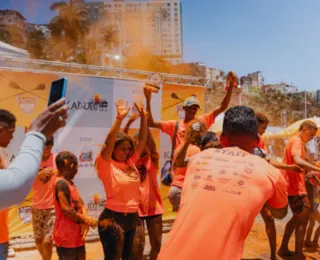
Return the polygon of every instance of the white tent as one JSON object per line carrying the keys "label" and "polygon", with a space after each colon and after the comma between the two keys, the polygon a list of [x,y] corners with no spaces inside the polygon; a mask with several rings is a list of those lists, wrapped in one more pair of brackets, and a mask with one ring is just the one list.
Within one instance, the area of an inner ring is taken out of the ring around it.
{"label": "white tent", "polygon": [[0,42],[0,56],[6,56],[20,58],[29,58],[29,54],[26,50],[18,48],[8,44],[1,41]]}

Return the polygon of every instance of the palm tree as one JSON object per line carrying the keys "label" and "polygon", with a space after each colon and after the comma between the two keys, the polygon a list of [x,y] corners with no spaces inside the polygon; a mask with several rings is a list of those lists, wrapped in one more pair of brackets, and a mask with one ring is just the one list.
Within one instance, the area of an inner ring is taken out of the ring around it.
{"label": "palm tree", "polygon": [[51,32],[53,42],[61,46],[60,42],[65,42],[67,49],[60,49],[58,55],[61,59],[66,60],[72,56],[75,60],[77,55],[83,55],[85,48],[85,41],[88,31],[89,25],[88,14],[86,8],[75,8],[65,2],[61,2],[57,3],[53,3],[50,8],[52,11],[57,10],[59,14],[51,20],[49,24],[49,28]]}

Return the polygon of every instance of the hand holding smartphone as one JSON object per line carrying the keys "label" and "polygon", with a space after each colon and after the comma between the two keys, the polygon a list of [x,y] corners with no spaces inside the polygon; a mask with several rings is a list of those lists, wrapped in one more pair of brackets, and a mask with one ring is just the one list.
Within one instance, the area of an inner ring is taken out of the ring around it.
{"label": "hand holding smartphone", "polygon": [[58,80],[52,82],[50,92],[49,98],[48,105],[49,106],[54,103],[63,98],[66,96],[67,80],[66,78],[62,78]]}

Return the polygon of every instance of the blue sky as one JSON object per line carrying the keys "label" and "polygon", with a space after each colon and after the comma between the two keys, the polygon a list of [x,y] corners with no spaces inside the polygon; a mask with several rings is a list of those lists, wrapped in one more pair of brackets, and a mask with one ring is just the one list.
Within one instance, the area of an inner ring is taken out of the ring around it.
{"label": "blue sky", "polygon": [[[278,83],[282,81],[295,84],[302,90],[306,89],[311,90],[320,89],[320,81],[317,77],[320,73],[320,17],[319,13],[320,7],[320,1],[316,0],[303,1],[299,0],[182,0],[183,6],[183,24],[184,62],[190,62],[197,61],[205,63],[212,67],[220,68],[226,71],[233,70],[241,76],[254,71],[261,70],[264,74],[266,83]],[[0,9],[15,9],[21,12],[26,18],[28,22],[41,23],[48,23],[55,14],[48,9],[54,0],[0,0]]]}

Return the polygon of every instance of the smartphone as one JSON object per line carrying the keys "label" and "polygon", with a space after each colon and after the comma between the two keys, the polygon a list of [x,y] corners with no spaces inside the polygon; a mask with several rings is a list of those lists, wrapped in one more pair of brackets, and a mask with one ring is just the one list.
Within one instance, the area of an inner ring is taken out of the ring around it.
{"label": "smartphone", "polygon": [[67,80],[66,78],[62,78],[58,80],[52,82],[50,92],[49,98],[48,105],[49,106],[62,98],[66,96]]}

